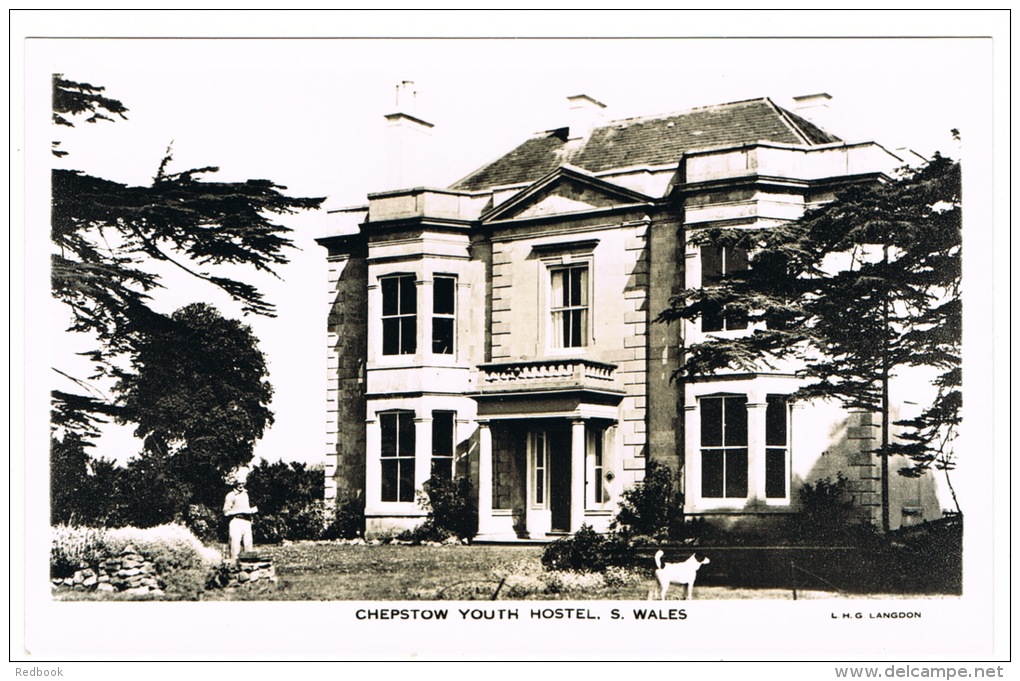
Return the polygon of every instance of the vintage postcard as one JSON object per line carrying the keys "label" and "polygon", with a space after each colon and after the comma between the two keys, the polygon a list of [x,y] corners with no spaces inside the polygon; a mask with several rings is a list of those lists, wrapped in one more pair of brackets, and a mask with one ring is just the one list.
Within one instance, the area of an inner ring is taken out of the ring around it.
{"label": "vintage postcard", "polygon": [[789,661],[876,661],[877,675],[928,675],[940,662],[967,669],[1009,659],[995,605],[1007,602],[1008,444],[995,438],[1004,394],[992,385],[1006,350],[992,286],[1005,262],[1004,184],[992,152],[1001,13],[761,13],[611,12],[574,26],[575,12],[415,12],[416,31],[402,13],[83,13],[24,13],[18,44],[22,132],[14,130],[26,197],[12,223],[12,282],[25,293],[11,320],[26,371],[11,400],[24,405],[23,447],[12,447],[12,467],[25,483],[13,591],[24,595],[19,667],[86,660],[536,660]]}

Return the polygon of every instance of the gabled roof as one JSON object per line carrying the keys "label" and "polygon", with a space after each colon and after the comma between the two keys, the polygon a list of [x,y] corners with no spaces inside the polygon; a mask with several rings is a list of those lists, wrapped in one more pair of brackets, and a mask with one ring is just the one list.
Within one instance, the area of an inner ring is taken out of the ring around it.
{"label": "gabled roof", "polygon": [[752,143],[761,141],[808,146],[842,141],[798,116],[777,106],[768,98],[756,99],[698,108],[679,113],[619,120],[594,129],[586,140],[568,142],[566,128],[539,133],[502,157],[474,172],[450,187],[456,190],[480,190],[492,187],[532,182],[546,175],[562,164],[568,163],[594,173],[620,168],[647,165],[664,165],[678,162],[684,151]]}
{"label": "gabled roof", "polygon": [[572,211],[588,211],[646,204],[654,200],[636,191],[600,180],[586,172],[564,164],[526,189],[514,195],[508,200],[485,211],[479,218],[484,222],[521,218],[540,217],[547,214],[561,214]]}

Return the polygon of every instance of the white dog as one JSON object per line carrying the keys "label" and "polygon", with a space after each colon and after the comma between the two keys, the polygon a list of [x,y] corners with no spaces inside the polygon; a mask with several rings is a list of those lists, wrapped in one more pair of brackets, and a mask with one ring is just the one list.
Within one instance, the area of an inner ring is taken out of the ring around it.
{"label": "white dog", "polygon": [[663,563],[662,558],[664,554],[662,550],[658,550],[655,555],[656,568],[655,575],[661,589],[660,600],[665,600],[670,584],[687,584],[687,600],[691,599],[697,572],[701,566],[711,561],[706,557],[699,561],[693,553],[686,561],[679,563]]}

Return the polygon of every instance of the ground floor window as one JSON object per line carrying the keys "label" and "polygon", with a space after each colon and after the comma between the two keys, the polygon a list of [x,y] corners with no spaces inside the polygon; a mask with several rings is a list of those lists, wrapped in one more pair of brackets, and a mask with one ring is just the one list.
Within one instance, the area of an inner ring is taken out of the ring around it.
{"label": "ground floor window", "polygon": [[381,433],[381,465],[382,469],[381,500],[385,502],[414,502],[415,454],[415,428],[413,411],[394,411],[379,414]]}
{"label": "ground floor window", "polygon": [[593,429],[587,433],[586,452],[586,500],[588,508],[598,509],[603,507],[610,499],[608,484],[611,476],[607,479],[608,470],[605,447],[606,430]]}
{"label": "ground floor window", "polygon": [[432,453],[430,473],[432,477],[439,477],[449,479],[453,477],[454,459],[456,443],[455,436],[456,413],[452,411],[432,411]]}
{"label": "ground floor window", "polygon": [[540,431],[535,434],[534,447],[534,464],[532,468],[532,506],[536,508],[545,508],[546,490],[549,461],[549,453],[547,447],[548,439],[545,431]]}
{"label": "ground floor window", "polygon": [[753,432],[749,432],[748,399],[746,395],[714,395],[699,398],[700,434],[700,495],[702,499],[737,500],[755,497],[773,501],[788,500],[790,487],[789,402],[787,395],[766,395],[765,403],[749,405],[759,417],[753,420]]}
{"label": "ground floor window", "polygon": [[788,497],[788,475],[787,471],[788,447],[788,404],[786,396],[780,395],[768,395],[766,411],[766,435],[765,488],[766,498],[773,499],[781,499]]}
{"label": "ground floor window", "polygon": [[735,396],[707,397],[701,399],[701,495],[706,498],[746,498],[748,494],[747,404],[746,396]]}

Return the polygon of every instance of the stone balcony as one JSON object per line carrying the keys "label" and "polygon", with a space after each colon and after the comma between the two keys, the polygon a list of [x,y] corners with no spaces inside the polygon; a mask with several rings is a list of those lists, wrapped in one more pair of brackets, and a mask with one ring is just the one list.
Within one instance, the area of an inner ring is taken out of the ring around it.
{"label": "stone balcony", "polygon": [[527,360],[479,364],[478,390],[481,395],[491,395],[536,392],[560,392],[575,391],[623,394],[624,390],[616,378],[616,365],[587,359],[574,358]]}

